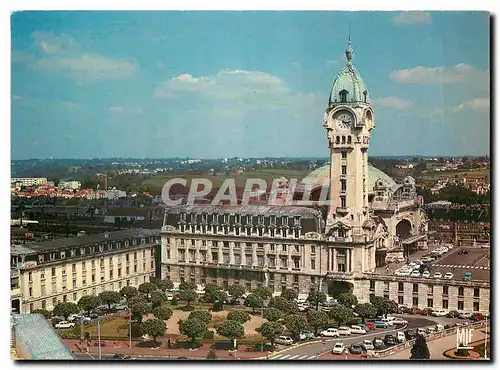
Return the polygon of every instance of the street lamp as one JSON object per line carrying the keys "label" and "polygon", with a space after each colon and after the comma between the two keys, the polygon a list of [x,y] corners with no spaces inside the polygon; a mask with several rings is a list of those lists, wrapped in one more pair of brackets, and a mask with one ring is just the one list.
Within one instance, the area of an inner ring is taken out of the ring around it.
{"label": "street lamp", "polygon": [[102,355],[101,340],[100,323],[100,321],[97,321],[98,335],[98,348],[99,346],[98,352],[99,356],[99,360],[102,360]]}
{"label": "street lamp", "polygon": [[129,307],[129,348],[133,347],[132,346],[131,339],[131,322],[132,324],[131,316],[131,310]]}

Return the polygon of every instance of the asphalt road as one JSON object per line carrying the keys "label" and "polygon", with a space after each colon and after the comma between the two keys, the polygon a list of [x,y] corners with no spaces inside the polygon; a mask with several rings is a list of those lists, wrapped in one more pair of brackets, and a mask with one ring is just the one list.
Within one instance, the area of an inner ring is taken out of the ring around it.
{"label": "asphalt road", "polygon": [[[444,317],[438,317],[407,315],[399,314],[395,316],[404,318],[408,321],[408,325],[403,327],[391,327],[387,329],[376,329],[366,334],[355,334],[348,336],[337,338],[325,338],[325,343],[320,342],[316,343],[307,344],[296,347],[283,348],[278,354],[269,356],[269,360],[309,360],[314,359],[319,355],[329,350],[331,350],[336,342],[342,342],[347,346],[367,340],[372,340],[376,337],[382,338],[388,334],[394,334],[398,331],[402,331],[415,328],[433,326],[438,323],[442,325],[465,321],[458,319],[452,319]],[[321,340],[321,338],[316,340]]]}

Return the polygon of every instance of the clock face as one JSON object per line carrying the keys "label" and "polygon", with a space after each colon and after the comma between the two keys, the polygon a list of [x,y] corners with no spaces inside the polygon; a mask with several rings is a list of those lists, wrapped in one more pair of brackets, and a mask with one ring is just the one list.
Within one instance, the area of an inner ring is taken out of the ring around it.
{"label": "clock face", "polygon": [[346,130],[352,127],[354,119],[351,113],[345,111],[341,111],[334,116],[334,119],[338,128],[342,130]]}

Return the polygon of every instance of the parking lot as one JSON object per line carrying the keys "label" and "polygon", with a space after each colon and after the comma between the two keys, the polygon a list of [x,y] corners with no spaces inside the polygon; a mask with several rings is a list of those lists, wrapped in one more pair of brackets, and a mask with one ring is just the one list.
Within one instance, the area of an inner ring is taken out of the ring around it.
{"label": "parking lot", "polygon": [[[477,280],[490,281],[489,250],[488,248],[474,247],[461,247],[457,248],[454,248],[441,258],[434,261],[431,265],[431,273],[439,272],[443,273],[450,272],[454,273],[454,279],[463,279],[466,272],[470,272],[472,275],[471,280]],[[458,254],[464,250],[468,250],[468,254]]]}

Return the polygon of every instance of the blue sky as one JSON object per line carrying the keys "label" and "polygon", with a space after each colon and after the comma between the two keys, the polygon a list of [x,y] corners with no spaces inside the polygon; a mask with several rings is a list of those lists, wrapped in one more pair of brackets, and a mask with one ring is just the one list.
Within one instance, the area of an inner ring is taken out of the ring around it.
{"label": "blue sky", "polygon": [[354,64],[362,75],[373,100],[376,127],[372,132],[370,155],[484,155],[489,153],[490,127],[489,102],[489,14],[476,12],[165,12],[19,12],[12,15],[12,97],[11,150],[13,159],[40,158],[154,157],[199,157],[328,156],[328,148],[322,120],[332,82],[344,63],[349,21],[354,52]]}

